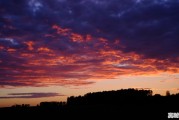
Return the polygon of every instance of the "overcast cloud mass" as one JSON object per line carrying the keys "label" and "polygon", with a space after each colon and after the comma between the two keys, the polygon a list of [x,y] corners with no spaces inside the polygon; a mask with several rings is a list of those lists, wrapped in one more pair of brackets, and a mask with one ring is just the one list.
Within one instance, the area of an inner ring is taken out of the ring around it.
{"label": "overcast cloud mass", "polygon": [[[117,76],[128,74],[136,75],[163,72],[179,73],[179,21],[179,0],[0,0],[0,85],[1,87],[12,86],[16,87],[27,86],[46,86],[55,85],[66,86],[71,85],[76,86],[92,84],[99,79],[109,79],[114,78]],[[35,94],[29,94],[31,98]]]}

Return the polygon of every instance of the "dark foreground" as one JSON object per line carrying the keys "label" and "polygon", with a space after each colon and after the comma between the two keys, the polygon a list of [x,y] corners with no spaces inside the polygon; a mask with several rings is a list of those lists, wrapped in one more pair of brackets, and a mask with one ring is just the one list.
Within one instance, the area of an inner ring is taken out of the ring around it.
{"label": "dark foreground", "polygon": [[128,89],[123,90],[113,91],[108,91],[93,93],[89,93],[83,96],[74,97],[74,96],[69,97],[66,103],[62,102],[41,102],[40,105],[33,107],[26,105],[16,105],[11,107],[5,108],[0,108],[0,113],[1,117],[5,117],[6,119],[10,118],[17,119],[48,119],[52,120],[57,119],[94,119],[94,120],[98,118],[100,119],[107,119],[126,120],[124,119],[136,120],[140,119],[144,120],[148,119],[149,120],[161,120],[168,119],[168,113],[170,112],[175,113],[179,112],[179,94],[165,96],[155,95],[153,96],[151,90],[144,90]]}

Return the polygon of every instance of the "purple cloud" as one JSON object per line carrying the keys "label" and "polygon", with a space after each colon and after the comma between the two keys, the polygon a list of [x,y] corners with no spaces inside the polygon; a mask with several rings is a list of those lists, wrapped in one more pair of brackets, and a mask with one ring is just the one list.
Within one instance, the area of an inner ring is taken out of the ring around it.
{"label": "purple cloud", "polygon": [[58,93],[10,93],[6,96],[0,96],[0,99],[17,98],[38,98],[49,97],[64,96],[66,96]]}

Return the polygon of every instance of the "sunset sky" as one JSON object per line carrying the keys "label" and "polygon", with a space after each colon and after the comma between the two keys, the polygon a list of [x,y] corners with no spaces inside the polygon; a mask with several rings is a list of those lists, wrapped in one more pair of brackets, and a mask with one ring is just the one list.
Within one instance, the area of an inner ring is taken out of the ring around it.
{"label": "sunset sky", "polygon": [[179,92],[179,0],[0,0],[0,107],[9,106],[16,104],[27,104],[36,105],[42,101],[65,101],[68,96],[84,95],[85,93],[90,92],[113,90],[129,88],[138,88],[151,89],[155,93],[165,95],[165,91],[169,90],[171,94]]}

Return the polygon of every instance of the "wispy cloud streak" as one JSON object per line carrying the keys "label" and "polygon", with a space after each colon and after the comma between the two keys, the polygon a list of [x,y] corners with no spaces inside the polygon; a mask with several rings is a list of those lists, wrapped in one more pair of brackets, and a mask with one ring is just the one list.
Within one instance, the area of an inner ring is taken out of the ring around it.
{"label": "wispy cloud streak", "polygon": [[64,96],[64,95],[57,93],[11,93],[9,94],[7,95],[9,96],[1,96],[0,99],[5,99],[20,98],[28,98],[26,99],[31,98],[38,98],[49,97]]}

